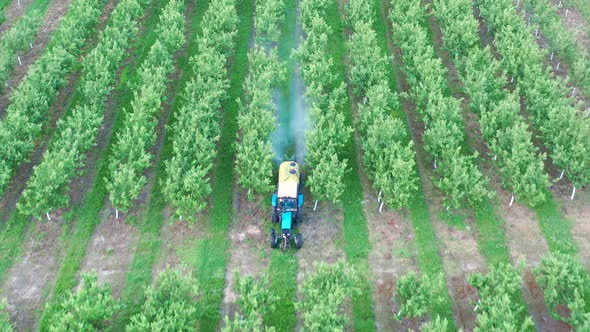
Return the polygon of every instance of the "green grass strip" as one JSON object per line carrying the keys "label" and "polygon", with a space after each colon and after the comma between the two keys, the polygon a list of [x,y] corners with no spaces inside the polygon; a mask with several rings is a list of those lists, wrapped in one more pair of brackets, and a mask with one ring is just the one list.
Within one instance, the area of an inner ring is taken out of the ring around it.
{"label": "green grass strip", "polygon": [[237,121],[239,106],[238,99],[242,97],[242,85],[247,73],[247,54],[249,46],[254,8],[254,0],[237,0],[237,12],[240,18],[236,40],[236,52],[229,72],[230,78],[230,85],[228,98],[223,105],[223,125],[218,149],[219,155],[213,172],[212,199],[210,217],[205,227],[208,237],[204,239],[198,250],[198,276],[199,286],[203,293],[203,303],[204,311],[201,323],[201,331],[215,331],[221,318],[219,310],[225,286],[225,271],[229,254],[230,242],[228,238],[233,211],[232,203],[235,153],[234,144],[238,126]]}
{"label": "green grass strip", "polygon": [[[76,275],[86,254],[88,243],[96,227],[100,221],[101,212],[104,207],[104,202],[108,194],[104,180],[108,173],[108,160],[105,156],[110,155],[113,143],[112,136],[124,126],[124,112],[117,112],[111,137],[108,144],[107,153],[100,158],[96,165],[97,173],[90,191],[85,196],[82,204],[74,208],[71,213],[76,222],[70,238],[67,252],[55,282],[54,289],[48,304],[55,303],[69,290],[76,286],[77,282]],[[164,1],[154,3],[149,11],[143,24],[147,33],[135,39],[133,46],[134,51],[131,56],[132,61],[130,65],[126,66],[121,75],[119,83],[115,90],[118,105],[129,105],[133,96],[131,86],[137,82],[138,76],[136,72],[146,55],[149,48],[155,41],[155,28],[158,21],[158,13],[164,5]],[[47,308],[43,314],[38,329],[42,331],[48,330],[53,312]]]}
{"label": "green grass strip", "polygon": [[[125,305],[113,327],[114,331],[122,331],[129,321],[131,317],[140,311],[144,301],[144,288],[151,283],[153,266],[158,256],[162,242],[160,238],[160,231],[164,221],[163,211],[166,204],[162,192],[162,180],[166,175],[164,160],[168,160],[172,155],[172,141],[171,136],[165,135],[159,163],[156,167],[155,182],[148,205],[147,213],[138,225],[140,236],[131,267],[126,276],[126,282],[122,294],[122,300]],[[193,75],[193,70],[189,60],[197,51],[196,37],[200,29],[200,25],[205,11],[209,4],[208,0],[198,0],[190,13],[186,14],[192,16],[190,28],[190,36],[188,40],[188,55],[179,59],[179,69],[182,73],[180,78],[176,83],[177,89],[169,89],[169,91],[184,91],[187,82]],[[183,99],[177,96],[173,104],[173,108],[169,124],[173,122],[175,112],[181,108]]]}
{"label": "green grass strip", "polygon": [[550,193],[548,193],[548,200],[544,203],[534,208],[542,233],[547,242],[550,251],[554,253],[565,253],[575,255],[577,254],[577,247],[572,236],[572,222],[566,219],[560,206],[553,199]]}
{"label": "green grass strip", "polygon": [[[414,198],[409,207],[411,221],[415,231],[418,261],[419,268],[423,273],[434,274],[440,273],[444,275],[443,263],[439,253],[439,244],[432,225],[429,210],[422,190],[418,190]],[[391,27],[387,22],[388,8],[384,0],[375,0],[375,6],[376,12],[374,16],[374,22],[373,26],[377,34],[377,38],[382,49],[386,54],[392,55],[387,46],[392,39]],[[449,294],[445,291],[444,300],[439,307],[435,308],[432,314],[446,318],[449,323],[449,330],[456,330],[453,317],[452,302]],[[390,88],[394,91],[397,91],[396,77],[392,66],[388,72]],[[393,111],[393,116],[407,123],[408,119],[401,108]]]}
{"label": "green grass strip", "polygon": [[[31,221],[32,219],[22,214],[15,208],[8,218],[0,227],[2,230],[0,237],[0,282],[4,282],[7,275],[8,271],[12,266],[14,262],[22,253],[22,246],[27,235],[35,226],[37,221]],[[48,51],[52,45],[61,44],[63,40],[60,35],[56,35],[51,39],[50,43],[46,48],[44,52]],[[67,99],[67,110],[79,98],[79,94],[76,88],[76,92]],[[54,130],[46,127],[41,140],[45,138],[50,139],[53,134]],[[77,61],[69,73],[79,72],[81,69],[81,63]],[[99,5],[101,10],[106,4],[105,0]],[[87,35],[88,38],[97,33],[92,31]],[[69,10],[66,16],[73,15]],[[75,84],[77,88],[79,84],[79,79]]]}
{"label": "green grass strip", "polygon": [[[341,199],[344,213],[344,222],[345,252],[348,261],[360,275],[358,286],[362,292],[353,296],[354,330],[359,331],[371,331],[375,329],[372,296],[373,291],[368,278],[369,271],[368,258],[371,247],[366,220],[362,204],[363,196],[363,190],[360,179],[357,161],[357,154],[355,142],[351,139],[344,148],[343,155],[349,162],[350,170],[350,175],[344,177],[345,189]],[[328,7],[326,21],[330,24],[332,31],[328,43],[329,50],[334,59],[334,71],[337,76],[336,82],[346,81],[346,66],[345,61],[347,49],[344,37],[344,27],[337,1]],[[343,109],[346,125],[353,126],[352,115],[350,103],[346,103]]]}
{"label": "green grass strip", "polygon": [[[275,250],[271,252],[269,270],[270,287],[274,295],[278,297],[277,306],[264,318],[265,325],[275,327],[277,331],[294,331],[297,323],[295,306],[297,286],[298,261],[294,251]],[[297,0],[285,0],[285,19],[281,28],[281,35],[277,45],[279,52],[280,59],[286,63],[287,67],[287,83],[282,92],[282,99],[283,104],[280,108],[291,110],[292,100],[297,97],[290,93],[289,85],[295,78],[295,63],[291,57],[291,51],[296,47],[297,43],[296,27],[297,21]],[[273,226],[272,223],[268,223],[266,229],[269,233]]]}

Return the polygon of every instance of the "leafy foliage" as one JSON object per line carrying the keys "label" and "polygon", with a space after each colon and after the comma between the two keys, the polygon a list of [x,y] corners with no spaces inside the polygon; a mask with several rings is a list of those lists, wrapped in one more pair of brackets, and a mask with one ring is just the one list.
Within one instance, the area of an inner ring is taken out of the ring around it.
{"label": "leafy foliage", "polygon": [[38,58],[36,62],[30,66],[26,75],[10,96],[10,104],[6,110],[6,115],[0,123],[0,194],[4,192],[15,168],[27,160],[35,146],[35,140],[40,134],[47,118],[48,112],[59,88],[65,83],[65,78],[72,68],[75,60],[79,54],[86,39],[92,31],[92,27],[99,19],[101,1],[93,0],[74,0],[70,6],[67,14],[61,21],[53,36],[50,49]]}
{"label": "leafy foliage", "polygon": [[150,163],[151,154],[148,150],[155,142],[155,128],[157,124],[156,116],[160,110],[166,89],[167,76],[174,70],[172,58],[174,52],[185,43],[184,33],[185,29],[184,2],[177,0],[171,0],[163,10],[158,28],[158,38],[149,51],[140,69],[141,85],[136,88],[131,106],[131,111],[126,114],[126,124],[122,132],[117,135],[117,139],[109,168],[110,176],[106,182],[109,197],[115,208],[124,211],[129,209],[147,180],[143,173]]}
{"label": "leafy foliage", "polygon": [[436,307],[444,300],[443,295],[445,285],[444,282],[444,277],[442,274],[430,275],[426,274],[419,277],[413,271],[398,279],[396,287],[395,301],[399,303],[401,307],[399,311],[395,316],[395,320],[400,320],[404,317],[417,317],[422,316],[429,312],[432,312],[432,308]]}
{"label": "leafy foliage", "polygon": [[391,91],[386,74],[388,63],[386,56],[382,55],[376,39],[376,34],[372,27],[371,8],[372,2],[363,0],[355,0],[348,4],[349,21],[353,27],[353,32],[349,41],[349,54],[351,62],[350,75],[356,96],[364,101],[357,104],[358,110],[356,120],[364,153],[363,158],[366,173],[373,182],[373,187],[378,191],[383,191],[385,202],[393,208],[399,208],[407,206],[417,188],[418,179],[415,169],[415,154],[412,140],[405,144],[408,139],[406,129],[401,121],[393,118],[391,114],[392,109],[400,107],[399,99],[396,93]]}
{"label": "leafy foliage", "polygon": [[185,216],[190,220],[194,220],[194,214],[206,207],[206,199],[212,190],[208,179],[212,163],[217,154],[216,144],[220,136],[220,107],[229,86],[225,65],[235,45],[238,18],[235,6],[235,0],[214,0],[210,4],[204,16],[202,27],[203,31],[197,39],[197,54],[191,59],[194,75],[187,84],[182,95],[184,101],[177,113],[175,122],[171,125],[173,146],[172,158],[166,161],[166,178],[163,185],[163,193],[166,200],[176,209],[175,214],[179,216]]}
{"label": "leafy foliage", "polygon": [[342,260],[334,264],[320,263],[314,263],[314,271],[305,276],[301,290],[302,301],[295,304],[303,319],[304,329],[310,331],[342,331],[346,321],[346,317],[342,311],[342,305],[345,297],[354,293],[359,292],[355,285],[358,278],[354,270],[347,266]]}
{"label": "leafy foliage", "polygon": [[238,307],[238,312],[236,312],[234,319],[230,320],[227,315],[224,320],[226,326],[221,330],[224,332],[230,332],[253,331],[251,332],[263,331],[272,332],[276,329],[264,327],[263,318],[274,309],[275,303],[278,298],[272,295],[267,277],[264,275],[260,281],[256,281],[250,276],[241,277],[236,271],[235,276],[235,290],[238,296],[236,303]]}
{"label": "leafy foliage", "polygon": [[[535,274],[538,284],[543,290],[548,309],[553,318],[564,321],[572,325],[573,329],[582,331],[584,326],[588,327],[590,323],[590,278],[575,256],[558,253],[543,257],[539,268],[535,270]],[[567,317],[562,316],[557,310],[559,306],[568,308],[571,316]]]}
{"label": "leafy foliage", "polygon": [[56,308],[52,312],[54,313],[49,330],[53,332],[78,331],[95,331],[106,327],[106,322],[120,309],[120,305],[113,297],[108,285],[98,285],[96,274],[83,274],[81,285],[76,291],[69,291],[60,302],[55,304]]}
{"label": "leafy foliage", "polygon": [[502,185],[516,195],[517,199],[534,206],[544,202],[549,184],[548,175],[543,171],[545,154],[540,154],[532,142],[532,136],[524,119],[520,114],[519,92],[509,93],[502,89],[507,79],[502,75],[498,76],[500,64],[493,58],[489,48],[480,49],[479,25],[473,14],[471,0],[454,0],[446,1],[438,0],[433,3],[435,16],[440,24],[444,37],[444,44],[451,53],[464,83],[464,90],[470,96],[470,109],[480,114],[480,127],[487,145],[494,155],[494,162],[497,166],[502,179]]}
{"label": "leafy foliage", "polygon": [[80,102],[74,107],[71,114],[58,122],[58,136],[43,157],[42,162],[34,167],[34,172],[23,194],[19,207],[22,213],[39,217],[45,213],[69,205],[69,199],[67,186],[84,165],[84,155],[96,142],[97,135],[102,121],[107,99],[113,89],[116,73],[131,39],[136,34],[139,19],[144,13],[146,1],[126,0],[120,2],[113,11],[110,21],[105,30],[101,32],[98,44],[83,61],[83,76],[80,89],[81,95]]}
{"label": "leafy foliage", "polygon": [[474,160],[478,155],[466,156],[462,147],[464,139],[460,105],[459,101],[447,95],[446,88],[446,70],[443,66],[441,61],[435,54],[434,48],[426,27],[426,8],[422,6],[419,0],[392,1],[390,19],[393,24],[393,38],[402,50],[404,66],[403,67],[411,89],[410,94],[414,101],[425,125],[426,130],[423,136],[425,148],[438,166],[435,171],[438,177],[434,182],[444,195],[444,204],[448,207],[458,208],[465,201],[473,205],[477,204],[485,197],[489,197],[493,194],[487,189],[488,179],[484,177],[476,166]]}
{"label": "leafy foliage", "polygon": [[284,19],[285,8],[285,4],[283,0],[257,0],[256,5],[255,26],[257,43],[263,45],[277,42],[281,32],[280,29],[280,25]]}
{"label": "leafy foliage", "polygon": [[516,79],[516,83],[526,102],[526,108],[532,115],[533,122],[540,132],[553,163],[559,168],[565,171],[566,175],[576,187],[581,187],[590,182],[590,147],[587,143],[590,139],[590,124],[588,120],[581,117],[580,104],[575,105],[568,89],[566,82],[554,75],[551,68],[545,67],[544,62],[545,51],[538,46],[532,34],[532,28],[528,27],[516,10],[515,4],[509,0],[478,0],[481,14],[492,30],[496,38],[496,47],[502,56],[502,64],[508,74]]}
{"label": "leafy foliage", "polygon": [[342,158],[343,148],[351,137],[352,129],[344,124],[344,116],[341,110],[346,97],[345,82],[336,82],[336,77],[333,71],[333,60],[328,49],[328,36],[331,32],[329,26],[324,19],[328,0],[303,0],[300,4],[302,26],[306,36],[301,40],[299,48],[293,53],[300,64],[302,77],[306,85],[305,97],[310,108],[309,118],[314,127],[306,133],[306,144],[308,153],[306,157],[307,164],[311,168],[307,183],[313,196],[319,200],[328,200],[334,202],[339,202],[344,189],[343,177],[347,169],[347,160]]}
{"label": "leafy foliage", "polygon": [[35,10],[16,21],[10,30],[3,34],[0,40],[0,91],[5,84],[17,61],[17,54],[29,47],[29,44],[33,42],[42,21],[42,16],[40,12]]}
{"label": "leafy foliage", "polygon": [[0,301],[0,331],[8,332],[12,332],[13,328],[10,322],[10,318],[8,312],[7,313],[8,304],[7,300],[5,298]]}
{"label": "leafy foliage", "polygon": [[468,277],[468,282],[478,290],[479,295],[479,299],[475,310],[477,314],[475,331],[534,331],[534,325],[531,317],[527,315],[526,307],[520,303],[521,294],[520,289],[522,282],[522,269],[516,269],[508,264],[499,264],[491,266],[490,271],[486,274],[477,273],[473,274]]}
{"label": "leafy foliage", "polygon": [[180,271],[176,270],[166,269],[158,275],[153,285],[146,288],[145,295],[145,301],[143,305],[142,312],[132,317],[130,323],[126,326],[126,331],[130,332],[141,331],[190,331],[195,329],[197,319],[201,309],[198,305],[197,298],[198,293],[195,279],[190,275],[183,275]]}

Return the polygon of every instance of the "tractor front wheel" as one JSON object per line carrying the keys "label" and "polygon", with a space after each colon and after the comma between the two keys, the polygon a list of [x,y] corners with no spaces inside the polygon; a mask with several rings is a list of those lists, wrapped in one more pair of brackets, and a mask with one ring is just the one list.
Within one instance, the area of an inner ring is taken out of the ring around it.
{"label": "tractor front wheel", "polygon": [[278,223],[279,221],[279,214],[277,210],[275,209],[277,208],[273,208],[272,215],[272,219],[271,219],[273,223]]}
{"label": "tractor front wheel", "polygon": [[275,230],[274,232],[274,228],[271,232],[270,237],[270,242],[271,248],[276,248],[277,244],[277,240]]}
{"label": "tractor front wheel", "polygon": [[301,249],[303,245],[303,239],[301,234],[296,234],[294,238],[295,243],[295,247],[298,249]]}

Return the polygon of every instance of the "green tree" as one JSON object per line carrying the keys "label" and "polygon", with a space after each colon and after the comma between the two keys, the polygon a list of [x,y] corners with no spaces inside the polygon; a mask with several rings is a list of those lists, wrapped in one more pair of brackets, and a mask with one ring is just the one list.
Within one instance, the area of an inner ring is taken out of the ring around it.
{"label": "green tree", "polygon": [[419,277],[413,271],[399,278],[397,282],[394,300],[399,303],[401,308],[398,313],[394,315],[396,320],[400,320],[405,317],[416,317],[423,316],[444,301],[443,294],[445,289],[444,278],[443,274],[430,275],[426,274]]}
{"label": "green tree", "polygon": [[126,326],[126,331],[131,332],[138,331],[191,331],[195,329],[197,319],[201,309],[197,300],[198,293],[195,279],[190,275],[183,275],[180,271],[176,270],[166,269],[157,276],[154,285],[149,285],[145,291],[145,300],[141,312],[132,317],[130,323]]}
{"label": "green tree", "polygon": [[235,318],[231,320],[226,315],[224,319],[225,325],[222,332],[234,332],[249,331],[253,332],[262,331],[273,332],[274,328],[269,328],[264,326],[263,321],[267,314],[273,311],[278,297],[273,295],[269,287],[268,277],[264,276],[257,282],[254,278],[250,276],[241,277],[237,271],[235,273],[235,290],[238,296],[236,303],[239,309],[235,314]]}
{"label": "green tree", "polygon": [[6,299],[2,299],[0,302],[0,331],[8,332],[12,332],[13,328],[10,322],[10,317],[7,311],[8,307],[8,303]]}
{"label": "green tree", "polygon": [[81,286],[75,291],[69,291],[60,301],[55,304],[55,308],[52,308],[52,317],[49,331],[59,332],[74,331],[95,331],[105,328],[107,322],[122,306],[113,298],[109,285],[98,285],[96,273],[82,275]]}

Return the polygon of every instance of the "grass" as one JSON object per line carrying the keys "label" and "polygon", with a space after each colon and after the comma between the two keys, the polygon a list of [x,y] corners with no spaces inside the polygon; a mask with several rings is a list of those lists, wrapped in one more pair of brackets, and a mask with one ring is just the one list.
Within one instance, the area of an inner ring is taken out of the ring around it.
{"label": "grass", "polygon": [[[151,192],[150,199],[147,203],[148,207],[147,212],[138,225],[140,235],[131,266],[127,274],[122,294],[122,299],[124,306],[113,325],[113,330],[123,330],[133,315],[139,312],[144,301],[144,288],[151,283],[153,266],[156,261],[162,242],[160,238],[160,231],[164,221],[163,211],[166,204],[162,191],[162,182],[167,174],[164,161],[172,156],[172,141],[171,136],[165,135],[159,161],[155,169],[155,182]],[[188,45],[188,54],[179,59],[178,67],[182,74],[180,78],[169,91],[183,91],[189,79],[194,74],[189,60],[197,51],[197,43],[194,42],[200,29],[200,25],[205,11],[209,3],[208,1],[197,1],[192,13],[187,12],[191,17],[190,33],[187,41]],[[182,98],[176,97],[173,102],[173,109],[169,124],[173,122],[174,113],[182,107]]]}
{"label": "grass", "polygon": [[[9,270],[17,257],[20,257],[24,240],[35,227],[37,221],[31,221],[31,219],[23,214],[16,208],[1,226],[2,230],[0,237],[0,281],[4,281]],[[50,140],[55,130],[46,125],[42,137],[38,141]],[[80,97],[77,92],[67,99],[67,110]],[[60,44],[62,40],[58,34],[50,42],[44,52],[48,51],[52,45]],[[81,68],[79,63],[75,63],[69,72],[78,72]],[[95,33],[92,31],[88,33],[88,38]],[[100,5],[104,6],[107,2],[103,1]],[[79,80],[74,84],[79,85]],[[70,11],[66,15],[72,15]]]}
{"label": "grass", "polygon": [[550,251],[554,253],[565,253],[575,255],[577,252],[577,247],[573,239],[571,230],[572,226],[570,221],[565,218],[561,209],[557,203],[556,203],[548,192],[548,200],[544,203],[538,206],[533,209],[536,214],[540,227],[542,233],[547,242]]}
{"label": "grass", "polygon": [[201,330],[212,331],[216,329],[221,318],[219,310],[225,286],[225,271],[229,254],[229,248],[230,242],[228,238],[229,227],[233,211],[232,205],[235,151],[234,146],[237,130],[237,118],[239,107],[238,99],[242,97],[243,91],[242,85],[247,73],[247,53],[249,45],[254,7],[254,0],[237,0],[237,11],[240,18],[236,40],[236,51],[230,69],[230,86],[227,99],[223,104],[223,124],[218,149],[219,153],[213,173],[212,196],[210,215],[204,227],[208,235],[197,250],[198,262],[198,279],[200,288],[203,292],[202,297],[204,311],[200,324]]}
{"label": "grass", "polygon": [[[290,251],[274,250],[270,256],[269,276],[271,289],[273,294],[278,297],[277,306],[264,318],[266,326],[273,326],[279,331],[293,331],[296,326],[295,300],[297,288],[297,284],[298,262],[294,251]],[[287,65],[287,72],[288,82],[295,78],[295,65],[291,57],[291,50],[297,45],[296,24],[297,2],[294,0],[285,0],[285,19],[281,28],[282,32],[277,45],[280,57]],[[284,108],[291,104],[290,100],[295,97],[290,94],[288,86],[286,86],[283,92],[283,96]],[[270,231],[271,224],[266,229]]]}
{"label": "grass", "polygon": [[[62,265],[58,273],[54,287],[53,293],[50,299],[50,304],[59,301],[63,295],[77,284],[77,273],[86,254],[88,243],[96,227],[100,221],[101,212],[104,207],[104,203],[108,193],[104,179],[108,176],[108,159],[111,155],[114,142],[112,134],[108,146],[98,160],[96,167],[98,171],[91,187],[91,191],[86,194],[81,205],[74,208],[72,214],[76,222],[69,240],[69,245]],[[157,3],[147,12],[144,24],[146,34],[135,39],[133,46],[132,63],[126,67],[121,74],[120,80],[115,90],[118,105],[129,105],[133,96],[130,83],[137,81],[138,76],[136,72],[140,64],[147,54],[147,50],[155,40],[155,34],[154,29],[158,20],[158,13],[164,5],[163,1]],[[38,330],[47,330],[50,325],[53,313],[49,305],[42,315]],[[113,128],[113,133],[118,132],[124,125],[124,112],[117,112]]]}
{"label": "grass", "polygon": [[[343,150],[343,157],[349,161],[350,172],[352,176],[344,176],[345,189],[342,198],[342,203],[344,215],[344,233],[345,243],[344,250],[348,261],[360,275],[358,286],[361,292],[354,295],[352,299],[354,319],[354,329],[358,331],[370,331],[375,329],[372,296],[373,291],[368,278],[369,272],[368,257],[371,247],[366,220],[362,204],[363,196],[363,190],[359,174],[355,141],[350,138]],[[346,44],[344,36],[344,25],[339,11],[338,2],[334,2],[327,10],[326,19],[332,30],[328,43],[329,50],[334,59],[334,71],[337,76],[336,82],[346,81]],[[352,126],[352,111],[350,107],[350,103],[346,103],[343,110],[346,125]]]}

